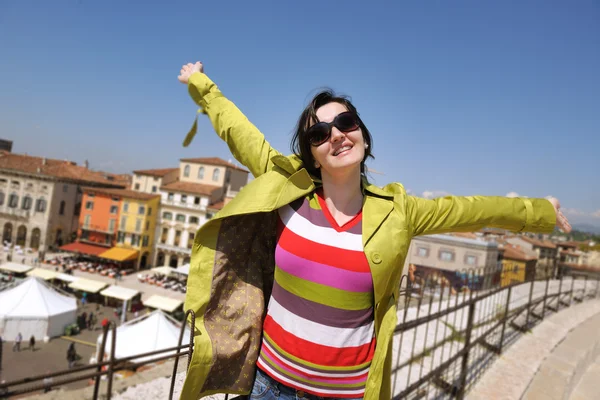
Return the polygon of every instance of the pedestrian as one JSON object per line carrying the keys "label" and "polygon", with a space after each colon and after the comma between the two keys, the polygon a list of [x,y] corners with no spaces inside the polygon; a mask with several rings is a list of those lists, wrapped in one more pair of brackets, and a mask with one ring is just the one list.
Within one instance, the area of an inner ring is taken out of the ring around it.
{"label": "pedestrian", "polygon": [[88,329],[92,330],[92,324],[94,319],[94,315],[91,311],[88,317],[87,325]]}
{"label": "pedestrian", "polygon": [[20,346],[22,339],[22,334],[19,332],[16,337],[15,340],[13,348],[13,352],[15,351],[20,352]]}
{"label": "pedestrian", "polygon": [[[361,398],[375,400],[391,398],[392,337],[395,330],[400,281],[411,240],[415,236],[458,231],[468,232],[487,227],[498,227],[515,231],[552,232],[555,226],[567,232],[571,230],[557,200],[476,196],[468,197],[449,196],[431,200],[409,195],[400,183],[391,183],[382,188],[369,183],[365,161],[372,157],[373,143],[372,136],[352,103],[346,98],[329,91],[318,93],[300,115],[292,140],[293,155],[286,157],[271,147],[262,134],[203,72],[203,64],[184,64],[178,77],[201,110],[195,115],[207,114],[219,136],[226,142],[236,159],[254,175],[254,179],[201,228],[196,238],[187,288],[186,308],[195,311],[197,328],[204,334],[196,336],[195,349],[181,394],[181,398],[199,398],[211,393],[231,393],[278,397],[282,400],[310,395],[328,398]],[[184,143],[189,145],[197,126],[195,122]],[[229,336],[240,338],[234,347],[226,345]]]}
{"label": "pedestrian", "polygon": [[29,342],[29,349],[33,351],[35,350],[35,341],[36,343],[35,336],[33,335],[31,335]]}
{"label": "pedestrian", "polygon": [[76,358],[77,356],[75,348],[75,345],[72,341],[69,346],[67,351],[67,355],[68,367],[70,370],[75,364]]}

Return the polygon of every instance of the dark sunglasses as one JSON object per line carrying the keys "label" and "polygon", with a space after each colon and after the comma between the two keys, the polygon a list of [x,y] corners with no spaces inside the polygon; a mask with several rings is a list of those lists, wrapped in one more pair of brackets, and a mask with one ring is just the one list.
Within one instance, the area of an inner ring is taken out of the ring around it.
{"label": "dark sunglasses", "polygon": [[307,132],[308,140],[312,146],[318,146],[330,139],[333,125],[340,131],[345,133],[359,129],[359,120],[357,115],[351,111],[347,111],[337,115],[333,121],[329,123],[325,122],[320,122],[310,127]]}

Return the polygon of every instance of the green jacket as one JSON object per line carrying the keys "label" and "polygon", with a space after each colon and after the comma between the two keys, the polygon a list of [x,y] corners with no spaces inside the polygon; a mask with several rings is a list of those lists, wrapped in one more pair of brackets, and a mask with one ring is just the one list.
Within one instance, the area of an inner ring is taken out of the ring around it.
{"label": "green jacket", "polygon": [[[205,74],[196,73],[190,77],[188,88],[193,99],[209,117],[218,135],[226,142],[235,158],[249,169],[256,178],[250,183],[212,219],[200,228],[194,241],[185,308],[194,310],[196,317],[194,352],[181,395],[186,400],[217,393],[248,394],[251,389],[261,342],[262,324],[273,281],[276,238],[276,210],[314,191],[322,183],[309,174],[296,156],[283,156],[272,148],[258,129],[225,97]],[[395,183],[379,188],[364,180],[363,235],[364,250],[369,262],[374,286],[376,350],[366,385],[365,399],[376,400],[391,398],[392,335],[397,322],[396,306],[402,269],[413,236],[448,232],[471,231],[486,227],[496,227],[518,231],[551,232],[555,225],[555,212],[551,203],[543,199],[491,197],[447,197],[429,200],[408,195],[402,185]],[[195,124],[185,142],[190,143],[196,128]]]}

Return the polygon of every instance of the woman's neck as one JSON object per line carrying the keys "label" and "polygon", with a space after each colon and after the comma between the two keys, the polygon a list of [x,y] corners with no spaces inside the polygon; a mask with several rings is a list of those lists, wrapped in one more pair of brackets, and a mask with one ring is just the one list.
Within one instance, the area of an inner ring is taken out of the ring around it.
{"label": "woman's neck", "polygon": [[332,216],[340,226],[352,218],[362,209],[363,197],[361,186],[361,179],[360,170],[356,170],[358,172],[342,176],[333,177],[322,171],[323,191],[323,197]]}

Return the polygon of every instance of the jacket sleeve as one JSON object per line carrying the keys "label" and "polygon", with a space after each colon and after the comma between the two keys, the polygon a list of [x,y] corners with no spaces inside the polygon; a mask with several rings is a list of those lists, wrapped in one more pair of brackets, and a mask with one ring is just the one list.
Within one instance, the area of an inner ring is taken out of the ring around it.
{"label": "jacket sleeve", "polygon": [[551,233],[556,224],[556,214],[553,206],[547,199],[514,198],[475,196],[463,197],[449,196],[430,200],[407,195],[407,211],[412,230],[413,236],[452,232],[466,232],[478,230],[485,227],[492,227],[506,229],[512,231],[521,231],[547,233]]}
{"label": "jacket sleeve", "polygon": [[[227,144],[233,156],[242,164],[248,168],[255,178],[260,176],[271,168],[271,157],[281,154],[273,149],[262,134],[246,117],[236,106],[221,93],[216,84],[211,81],[205,73],[195,73],[190,76],[188,83],[188,91],[195,102],[200,108],[200,112],[208,115],[216,132]],[[188,145],[196,131],[196,121],[184,144]]]}

